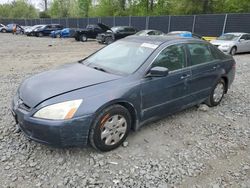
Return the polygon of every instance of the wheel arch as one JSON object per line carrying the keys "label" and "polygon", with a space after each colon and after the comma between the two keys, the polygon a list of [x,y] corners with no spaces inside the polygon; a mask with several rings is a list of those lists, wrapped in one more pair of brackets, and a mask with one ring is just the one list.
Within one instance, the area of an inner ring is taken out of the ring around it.
{"label": "wheel arch", "polygon": [[224,75],[220,78],[224,80],[225,84],[225,93],[227,93],[228,89],[228,80],[227,76]]}
{"label": "wheel arch", "polygon": [[115,101],[111,101],[105,104],[98,109],[95,113],[96,114],[95,117],[97,117],[100,112],[109,107],[113,105],[120,105],[127,109],[129,112],[131,116],[131,128],[133,131],[137,130],[138,125],[139,123],[138,118],[139,120],[138,115],[138,113],[135,107],[132,103],[125,100],[113,100]]}

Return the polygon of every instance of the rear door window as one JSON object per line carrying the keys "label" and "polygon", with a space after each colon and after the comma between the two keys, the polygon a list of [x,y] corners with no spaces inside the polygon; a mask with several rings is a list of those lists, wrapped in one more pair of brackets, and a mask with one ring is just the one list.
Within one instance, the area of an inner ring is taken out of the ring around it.
{"label": "rear door window", "polygon": [[212,54],[210,50],[208,45],[206,44],[198,43],[194,43],[192,44],[187,44],[187,47],[189,51],[190,55],[191,66],[196,65],[197,65],[210,62],[216,59]]}

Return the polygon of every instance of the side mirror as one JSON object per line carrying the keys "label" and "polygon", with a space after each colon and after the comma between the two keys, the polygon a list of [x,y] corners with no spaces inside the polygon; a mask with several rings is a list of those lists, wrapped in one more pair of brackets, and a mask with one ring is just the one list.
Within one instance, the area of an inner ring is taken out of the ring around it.
{"label": "side mirror", "polygon": [[156,66],[156,67],[151,68],[148,73],[147,76],[148,77],[164,77],[168,75],[169,71],[167,68],[163,67]]}

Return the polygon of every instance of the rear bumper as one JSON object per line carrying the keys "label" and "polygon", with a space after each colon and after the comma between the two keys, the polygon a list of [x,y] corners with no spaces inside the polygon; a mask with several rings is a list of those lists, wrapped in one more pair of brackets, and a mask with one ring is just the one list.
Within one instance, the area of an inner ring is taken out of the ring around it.
{"label": "rear bumper", "polygon": [[13,110],[12,108],[12,113],[17,123],[24,134],[24,135],[30,139],[40,143],[57,147],[83,146],[86,146],[88,143],[88,139],[89,131],[92,120],[92,115],[81,117],[76,118],[68,120],[62,121],[45,120],[31,117],[26,114],[20,110]]}

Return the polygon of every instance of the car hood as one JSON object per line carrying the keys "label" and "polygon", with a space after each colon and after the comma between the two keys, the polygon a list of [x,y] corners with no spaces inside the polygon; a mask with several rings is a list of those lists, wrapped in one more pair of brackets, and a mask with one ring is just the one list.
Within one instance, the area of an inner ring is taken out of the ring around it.
{"label": "car hood", "polygon": [[91,68],[79,63],[72,64],[68,64],[59,68],[59,69],[49,71],[38,74],[27,79],[22,83],[18,91],[19,92],[19,96],[27,106],[32,107],[36,106],[47,99],[66,93],[76,90],[107,82],[121,78],[121,76],[116,75],[107,73]]}
{"label": "car hood", "polygon": [[235,41],[231,41],[219,40],[211,40],[213,41],[209,41],[214,45],[219,45],[217,46],[224,45],[231,45],[235,44]]}
{"label": "car hood", "polygon": [[97,24],[102,30],[107,31],[112,29],[108,26],[104,24],[100,23]]}

